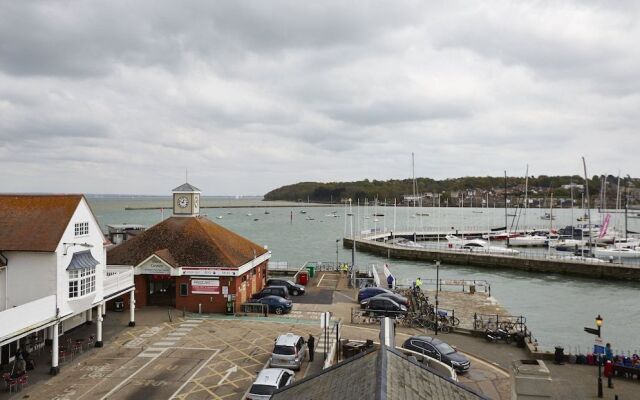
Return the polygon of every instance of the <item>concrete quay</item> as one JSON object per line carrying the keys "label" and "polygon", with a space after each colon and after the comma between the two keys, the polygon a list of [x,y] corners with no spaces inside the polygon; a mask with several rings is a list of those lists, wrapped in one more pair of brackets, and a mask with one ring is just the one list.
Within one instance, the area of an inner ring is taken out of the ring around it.
{"label": "concrete quay", "polygon": [[[513,269],[527,272],[561,274],[598,279],[636,281],[640,281],[640,267],[632,265],[627,265],[608,263],[592,263],[567,260],[538,258],[534,259],[508,255],[465,252],[419,248],[410,248],[369,240],[355,239],[357,250],[390,258],[432,262],[436,260],[449,264],[482,267],[496,269]],[[343,247],[351,249],[355,240],[348,238],[343,238]]]}

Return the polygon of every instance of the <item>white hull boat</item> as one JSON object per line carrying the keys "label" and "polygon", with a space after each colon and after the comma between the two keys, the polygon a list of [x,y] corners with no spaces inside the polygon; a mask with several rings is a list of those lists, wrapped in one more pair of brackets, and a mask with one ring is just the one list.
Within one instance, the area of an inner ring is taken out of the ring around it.
{"label": "white hull boat", "polygon": [[527,235],[525,236],[521,236],[510,238],[508,242],[510,246],[518,247],[539,246],[545,246],[548,239],[547,237],[538,235]]}
{"label": "white hull boat", "polygon": [[446,238],[448,240],[450,248],[458,250],[473,252],[496,254],[501,254],[512,255],[519,254],[519,251],[498,246],[491,246],[487,241],[480,239],[464,240],[452,235],[447,235]]}
{"label": "white hull boat", "polygon": [[599,258],[610,259],[618,259],[622,258],[629,259],[640,259],[640,248],[633,248],[635,249],[627,248],[610,248],[600,249],[596,248],[594,251],[594,255]]}

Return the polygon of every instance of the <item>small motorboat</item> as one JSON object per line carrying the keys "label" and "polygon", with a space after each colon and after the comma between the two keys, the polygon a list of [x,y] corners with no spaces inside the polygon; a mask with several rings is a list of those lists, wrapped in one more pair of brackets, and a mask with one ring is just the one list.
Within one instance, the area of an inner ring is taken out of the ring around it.
{"label": "small motorboat", "polygon": [[620,248],[608,247],[603,249],[597,248],[594,251],[594,255],[599,258],[608,259],[618,259],[622,258],[629,259],[636,259],[640,258],[640,247],[632,248]]}

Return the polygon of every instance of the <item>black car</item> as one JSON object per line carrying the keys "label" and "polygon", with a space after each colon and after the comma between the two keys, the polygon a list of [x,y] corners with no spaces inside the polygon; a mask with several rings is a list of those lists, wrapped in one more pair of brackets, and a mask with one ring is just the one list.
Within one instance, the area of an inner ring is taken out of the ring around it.
{"label": "black car", "polygon": [[405,341],[402,347],[422,354],[440,361],[451,366],[456,372],[460,373],[468,371],[470,367],[470,362],[468,358],[462,354],[458,352],[448,344],[436,338],[425,336],[413,336]]}
{"label": "black car", "polygon": [[398,294],[392,293],[381,293],[381,294],[371,297],[365,299],[360,302],[361,308],[365,308],[366,306],[372,299],[384,297],[389,298],[400,304],[405,306],[408,307],[408,299],[405,297]]}
{"label": "black car", "polygon": [[252,299],[259,299],[263,297],[273,295],[281,297],[289,300],[289,293],[287,288],[283,286],[269,286],[264,288],[259,292],[252,295]]}
{"label": "black car", "polygon": [[365,309],[375,316],[382,316],[394,318],[400,316],[407,314],[407,308],[403,305],[399,304],[393,300],[389,298],[383,297],[374,297],[366,304]]}
{"label": "black car", "polygon": [[292,307],[292,301],[283,298],[278,296],[273,295],[269,295],[258,299],[251,300],[251,303],[256,304],[254,303],[267,304],[269,313],[283,314],[291,311]]}
{"label": "black car", "polygon": [[268,279],[267,282],[267,286],[285,286],[288,290],[290,295],[296,296],[300,295],[305,294],[305,288],[303,285],[297,284],[289,280],[281,279]]}
{"label": "black car", "polygon": [[384,288],[378,287],[368,287],[370,288],[365,288],[360,290],[358,294],[358,302],[360,302],[365,299],[368,298],[384,293],[394,293],[389,290]]}

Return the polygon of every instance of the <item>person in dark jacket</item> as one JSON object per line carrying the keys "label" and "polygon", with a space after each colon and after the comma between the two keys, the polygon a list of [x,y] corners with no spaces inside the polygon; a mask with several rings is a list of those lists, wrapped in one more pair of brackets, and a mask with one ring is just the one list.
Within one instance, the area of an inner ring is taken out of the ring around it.
{"label": "person in dark jacket", "polygon": [[393,289],[393,287],[394,277],[391,275],[390,274],[387,278],[388,287],[389,289]]}
{"label": "person in dark jacket", "polygon": [[314,358],[315,344],[315,339],[310,333],[307,343],[308,344],[309,358],[310,362],[313,362]]}

